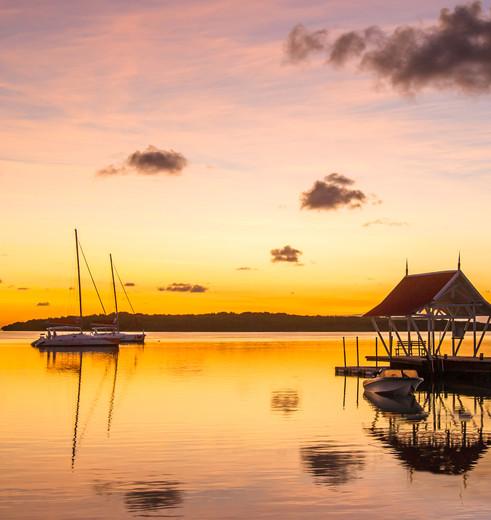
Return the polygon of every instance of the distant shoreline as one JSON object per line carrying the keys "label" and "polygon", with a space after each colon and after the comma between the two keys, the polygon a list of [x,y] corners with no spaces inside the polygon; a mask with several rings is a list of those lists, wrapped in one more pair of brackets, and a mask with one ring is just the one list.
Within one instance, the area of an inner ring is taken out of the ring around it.
{"label": "distant shoreline", "polygon": [[[219,313],[174,315],[155,315],[120,313],[119,318],[121,331],[138,330],[144,330],[150,332],[373,332],[374,328],[369,318],[358,316],[320,316],[297,315],[282,313],[254,312],[233,313],[228,311]],[[2,331],[37,331],[46,329],[49,319],[33,319],[22,322],[16,322],[2,327]],[[83,323],[84,330],[89,330],[92,323],[102,319],[114,318],[114,315],[105,316],[101,315],[84,316]],[[387,319],[376,318],[377,324],[381,331],[388,331]],[[400,330],[404,330],[404,326],[400,326]]]}

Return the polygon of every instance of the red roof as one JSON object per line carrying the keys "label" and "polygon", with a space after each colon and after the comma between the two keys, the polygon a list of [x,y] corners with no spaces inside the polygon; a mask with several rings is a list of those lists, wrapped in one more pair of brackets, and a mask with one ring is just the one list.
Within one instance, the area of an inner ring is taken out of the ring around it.
{"label": "red roof", "polygon": [[440,272],[411,275],[406,275],[381,303],[365,314],[365,316],[408,316],[432,301],[436,296],[449,282],[459,271],[444,271]]}

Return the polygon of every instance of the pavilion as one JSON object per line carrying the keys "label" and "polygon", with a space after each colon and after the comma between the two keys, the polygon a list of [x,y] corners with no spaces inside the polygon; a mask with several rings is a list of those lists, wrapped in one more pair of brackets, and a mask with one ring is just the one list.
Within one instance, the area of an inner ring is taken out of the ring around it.
{"label": "pavilion", "polygon": [[[472,334],[473,342],[473,356],[477,357],[491,320],[491,305],[485,300],[460,269],[460,261],[459,268],[455,270],[409,275],[406,267],[406,275],[381,303],[365,314],[371,321],[388,355],[419,356],[433,357],[438,356],[447,333],[451,333],[452,345],[452,356],[457,356],[461,345],[466,334]],[[389,335],[388,342],[382,335],[375,318],[384,318],[388,319]],[[395,322],[405,321],[404,331],[399,331]],[[441,331],[440,337],[436,339],[435,330]]]}

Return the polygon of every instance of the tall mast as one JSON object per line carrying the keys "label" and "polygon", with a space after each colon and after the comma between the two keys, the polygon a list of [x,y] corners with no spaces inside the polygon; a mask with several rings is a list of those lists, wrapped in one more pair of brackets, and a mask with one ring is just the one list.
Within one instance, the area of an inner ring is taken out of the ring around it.
{"label": "tall mast", "polygon": [[80,326],[82,329],[82,304],[81,285],[80,270],[79,249],[79,245],[78,238],[77,229],[75,229],[76,254],[77,264],[78,286],[79,306],[80,322]]}
{"label": "tall mast", "polygon": [[112,254],[109,254],[110,258],[111,271],[113,288],[114,300],[115,305],[116,321],[116,325],[119,332],[119,318],[118,313],[117,300],[115,284],[114,271],[112,259]]}

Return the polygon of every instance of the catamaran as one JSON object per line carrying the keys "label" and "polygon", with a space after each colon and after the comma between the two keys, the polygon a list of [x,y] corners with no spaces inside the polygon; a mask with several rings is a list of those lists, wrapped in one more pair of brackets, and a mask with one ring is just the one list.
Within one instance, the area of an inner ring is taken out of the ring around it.
{"label": "catamaran", "polygon": [[82,296],[80,270],[79,245],[77,230],[75,228],[75,237],[77,268],[77,277],[79,308],[79,316],[71,318],[63,318],[50,323],[45,333],[42,333],[38,339],[30,344],[35,347],[113,347],[119,345],[119,339],[116,337],[106,336],[83,332],[82,327]]}
{"label": "catamaran", "polygon": [[[114,272],[114,267],[111,253],[110,255],[109,253],[110,261],[115,311],[115,317],[113,321],[109,323],[92,323],[94,335],[101,337],[118,339],[120,343],[136,343],[143,344],[145,339],[145,335],[144,331],[136,333],[121,332],[119,329],[119,322],[118,305]],[[121,283],[127,299],[134,314],[134,311],[123,284]]]}

